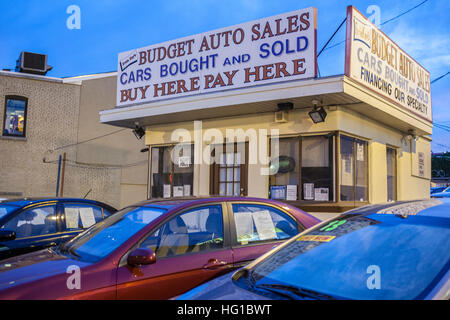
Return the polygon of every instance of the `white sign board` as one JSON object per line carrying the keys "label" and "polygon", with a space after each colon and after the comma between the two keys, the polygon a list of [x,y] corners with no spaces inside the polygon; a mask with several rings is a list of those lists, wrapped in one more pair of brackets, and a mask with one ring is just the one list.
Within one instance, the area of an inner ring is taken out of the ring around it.
{"label": "white sign board", "polygon": [[314,183],[305,183],[303,184],[304,194],[304,200],[314,200]]}
{"label": "white sign board", "polygon": [[329,201],[329,189],[327,188],[316,188],[314,189],[315,193],[315,197],[314,195],[315,201]]}
{"label": "white sign board", "polygon": [[413,113],[431,122],[432,120],[430,78],[429,72],[420,65],[357,10],[350,5],[347,9],[346,47],[345,60],[345,75],[349,77],[392,102]]}
{"label": "white sign board", "polygon": [[420,177],[425,177],[425,156],[423,152],[418,152],[418,172]]}
{"label": "white sign board", "polygon": [[287,185],[286,188],[286,200],[290,200],[293,201],[297,200],[297,185]]}
{"label": "white sign board", "polygon": [[316,49],[317,9],[312,7],[275,16],[191,36],[124,52],[118,54],[117,105],[121,106],[148,102],[164,99],[246,87],[299,79],[312,78],[316,76]]}

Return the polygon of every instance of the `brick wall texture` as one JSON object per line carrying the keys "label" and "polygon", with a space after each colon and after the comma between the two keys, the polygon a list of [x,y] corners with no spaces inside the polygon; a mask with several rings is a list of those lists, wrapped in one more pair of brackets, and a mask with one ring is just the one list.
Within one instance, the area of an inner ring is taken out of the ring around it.
{"label": "brick wall texture", "polygon": [[67,161],[65,166],[64,185],[64,196],[73,197],[81,197],[91,190],[87,198],[103,201],[115,207],[120,207],[120,186],[121,172],[120,168],[86,166],[76,163],[77,155],[77,146],[62,148],[60,147],[77,143],[80,97],[80,86],[75,84],[66,84],[59,82],[38,80],[5,75],[0,74],[0,125],[3,133],[6,95],[16,95],[28,98],[26,125],[26,139],[21,139],[4,137],[0,135],[0,199],[5,194],[20,193],[25,197],[40,197],[55,196],[56,192],[58,169],[58,157],[65,152]]}

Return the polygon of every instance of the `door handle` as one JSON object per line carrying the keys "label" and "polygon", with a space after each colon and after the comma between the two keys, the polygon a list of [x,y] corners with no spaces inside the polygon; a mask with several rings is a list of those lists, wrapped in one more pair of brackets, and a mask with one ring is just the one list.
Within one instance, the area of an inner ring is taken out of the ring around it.
{"label": "door handle", "polygon": [[207,263],[203,266],[203,269],[214,269],[218,268],[222,266],[224,266],[228,263],[225,261],[220,261],[217,259],[209,259]]}

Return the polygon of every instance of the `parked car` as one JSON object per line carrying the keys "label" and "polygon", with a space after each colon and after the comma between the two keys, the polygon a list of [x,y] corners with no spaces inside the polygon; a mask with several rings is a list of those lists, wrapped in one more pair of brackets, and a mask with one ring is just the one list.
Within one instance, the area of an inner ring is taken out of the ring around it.
{"label": "parked car", "polygon": [[181,300],[190,299],[194,300],[221,299],[233,300],[242,299],[364,299],[389,300],[408,299],[450,299],[450,199],[433,200],[414,201],[384,205],[374,205],[354,210],[320,224],[295,237],[231,275],[226,275],[206,283],[178,297]]}
{"label": "parked car", "polygon": [[449,187],[431,187],[430,190],[430,195],[437,193],[443,192],[444,190],[448,188]]}
{"label": "parked car", "polygon": [[195,198],[171,200],[155,200],[147,201],[126,208],[93,226],[61,247],[54,247],[2,261],[0,265],[0,299],[166,299],[180,294],[208,280],[241,267],[277,245],[319,222],[316,218],[290,205],[265,199],[235,197],[237,198]]}
{"label": "parked car", "polygon": [[443,190],[435,192],[432,192],[430,195],[430,197],[435,198],[439,198],[450,197],[450,187],[445,187]]}
{"label": "parked car", "polygon": [[117,210],[107,204],[92,200],[73,198],[25,198],[23,199],[13,199],[0,202],[0,259],[4,259],[10,257],[34,251],[62,243],[71,239],[87,228],[109,216]]}

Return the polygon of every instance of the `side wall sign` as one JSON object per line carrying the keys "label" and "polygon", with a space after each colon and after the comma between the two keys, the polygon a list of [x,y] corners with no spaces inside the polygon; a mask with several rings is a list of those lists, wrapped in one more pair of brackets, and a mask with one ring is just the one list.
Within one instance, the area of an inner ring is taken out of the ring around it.
{"label": "side wall sign", "polygon": [[347,9],[346,42],[345,65],[345,74],[359,83],[415,114],[431,122],[432,118],[430,82],[430,73],[420,65],[357,10],[350,5]]}
{"label": "side wall sign", "polygon": [[166,42],[120,53],[118,57],[117,105],[122,106],[191,95],[298,79],[312,78],[316,76],[316,57],[317,9],[312,7],[279,15]]}

